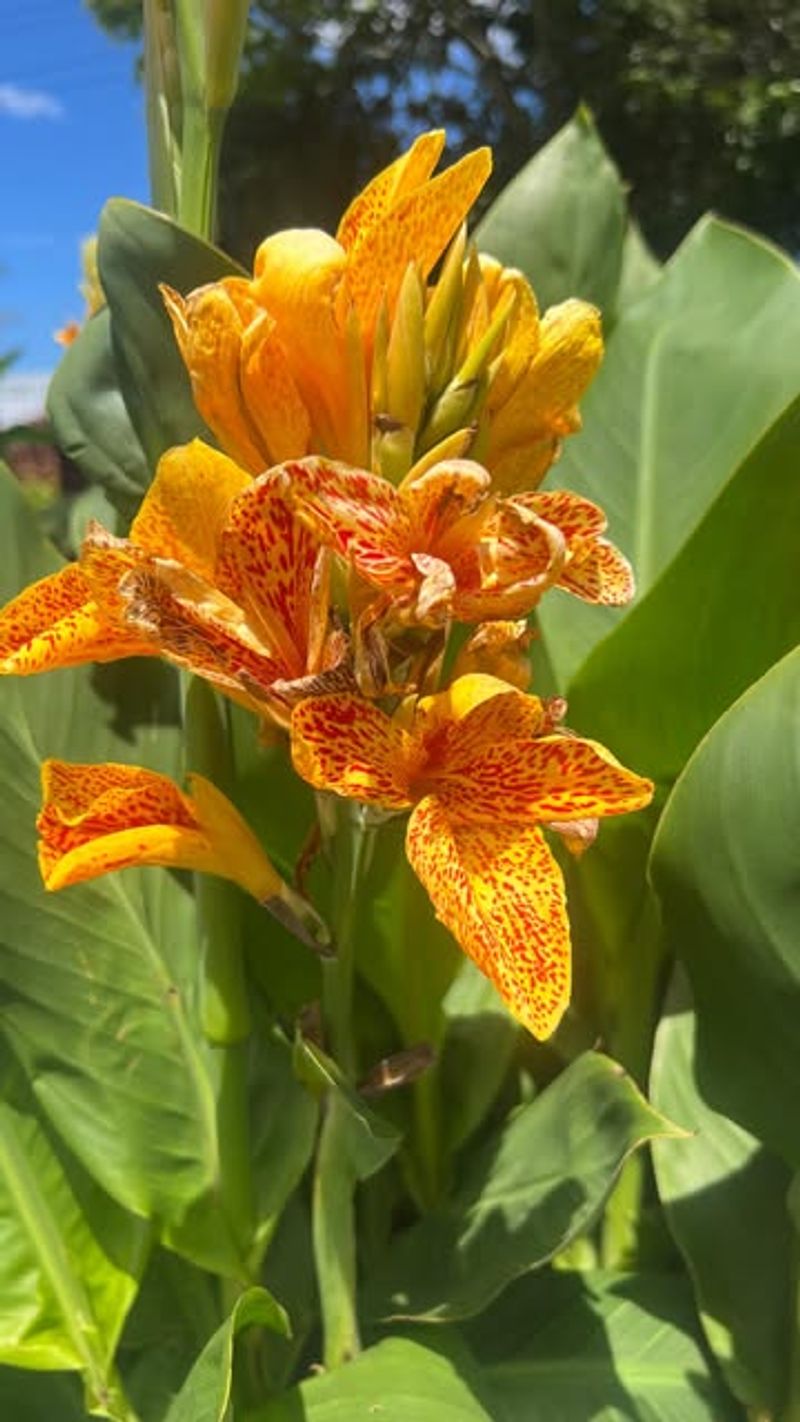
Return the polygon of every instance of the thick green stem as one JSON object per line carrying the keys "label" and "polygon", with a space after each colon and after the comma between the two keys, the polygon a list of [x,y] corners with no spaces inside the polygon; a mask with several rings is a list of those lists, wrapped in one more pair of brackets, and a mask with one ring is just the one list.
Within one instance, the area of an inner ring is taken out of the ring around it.
{"label": "thick green stem", "polygon": [[[355,1356],[360,1348],[356,1300],[357,1272],[355,1220],[355,1191],[357,1179],[352,1160],[350,1137],[352,1122],[348,1106],[338,1092],[330,1091],[325,1103],[316,1161],[313,1202],[313,1242],[322,1313],[325,1366],[335,1367]],[[328,1047],[350,1084],[356,1081],[358,1062],[353,1020],[353,993],[355,966],[355,929],[358,894],[366,847],[366,832],[360,812],[345,804],[337,807],[337,826],[332,846],[334,860],[333,929],[337,955],[323,963],[323,1013]]]}
{"label": "thick green stem", "polygon": [[217,181],[222,138],[227,111],[207,108],[201,100],[190,97],[185,103],[183,112],[181,177],[178,210],[178,218],[182,226],[204,238],[213,238],[215,222]]}
{"label": "thick green stem", "polygon": [[[789,1382],[786,1404],[780,1415],[780,1422],[800,1422],[800,1236],[796,1226],[794,1236],[793,1260],[794,1264],[794,1300],[791,1337],[790,1341]],[[797,1189],[797,1178],[792,1190]]]}
{"label": "thick green stem", "polygon": [[[219,1189],[223,1208],[244,1257],[251,1242],[254,1224],[254,1205],[249,1128],[249,1100],[247,1074],[247,1044],[251,1023],[241,935],[241,907],[237,889],[216,876],[196,876],[198,918],[203,962],[202,995],[202,1019],[204,1034],[215,1051],[218,1147],[219,1151]],[[232,773],[225,712],[210,685],[195,678],[188,685],[184,707],[187,767],[207,776],[224,791],[229,790]]]}

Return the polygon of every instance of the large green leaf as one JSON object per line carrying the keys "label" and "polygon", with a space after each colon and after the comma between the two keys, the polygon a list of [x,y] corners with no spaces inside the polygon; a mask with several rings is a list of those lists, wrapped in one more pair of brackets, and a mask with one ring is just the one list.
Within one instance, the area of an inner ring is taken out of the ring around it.
{"label": "large green leaf", "polygon": [[493,1422],[647,1422],[743,1422],[743,1416],[710,1371],[700,1345],[689,1287],[683,1278],[670,1276],[548,1273],[519,1279],[491,1309],[465,1331],[478,1364]]}
{"label": "large green leaf", "polygon": [[474,233],[478,248],[525,273],[532,285],[542,308],[573,296],[592,301],[607,313],[613,309],[620,279],[626,224],[625,190],[618,172],[604,148],[588,110],[583,108],[534,156],[496,199]]}
{"label": "large green leaf", "polygon": [[288,1336],[289,1330],[286,1314],[264,1288],[252,1288],[239,1297],[229,1318],[217,1331],[205,1347],[168,1412],[166,1422],[223,1422],[228,1415],[233,1379],[234,1344],[238,1334],[254,1325],[264,1326],[281,1335]]}
{"label": "large green leaf", "polygon": [[149,1227],[114,1205],[95,1188],[69,1171],[44,1126],[18,1067],[0,1042],[0,1298],[0,1362],[41,1370],[78,1370],[83,1376],[90,1408],[120,1418],[128,1413],[113,1373],[113,1358],[118,1336],[135,1294],[149,1245]]}
{"label": "large green leaf", "polygon": [[800,1165],[800,1119],[796,1107],[796,1084],[800,1077],[800,937],[800,882],[796,851],[800,836],[800,757],[797,752],[800,717],[800,649],[785,657],[735,703],[701,744],[679,780],[666,807],[653,848],[652,873],[662,906],[667,943],[687,966],[695,998],[698,1030],[696,1064],[698,1088],[710,1106],[729,1116],[796,1166]]}
{"label": "large green leaf", "polygon": [[[745,232],[707,218],[694,229],[653,286],[625,312],[611,336],[603,366],[582,404],[584,431],[566,441],[564,456],[554,470],[553,482],[595,499],[609,514],[611,536],[632,560],[641,594],[646,593],[686,541],[736,469],[800,390],[800,374],[793,354],[800,340],[800,274],[779,250]],[[559,685],[564,688],[593,646],[617,625],[620,610],[591,607],[557,591],[543,600],[540,614],[549,656]]]}
{"label": "large green leaf", "polygon": [[87,1415],[81,1402],[80,1384],[74,1374],[36,1373],[0,1366],[0,1415],[14,1422],[42,1422],[43,1417],[59,1422],[87,1422]]}
{"label": "large green leaf", "polygon": [[620,1068],[607,1057],[586,1052],[532,1103],[519,1109],[496,1136],[490,1137],[474,1156],[463,1163],[460,1184],[451,1198],[394,1241],[381,1274],[368,1285],[364,1307],[371,1316],[440,1320],[467,1317],[479,1311],[516,1276],[545,1262],[589,1227],[604,1202],[626,1158],[634,1149],[656,1136],[674,1134],[676,1128],[652,1110]]}
{"label": "large green leaf", "polygon": [[47,411],[59,446],[89,480],[102,486],[112,503],[127,517],[132,514],[149,479],[147,463],[141,444],[132,425],[120,390],[116,363],[111,341],[111,316],[105,307],[87,323],[60,362],[48,391]]}
{"label": "large green leaf", "polygon": [[151,467],[167,447],[187,441],[197,435],[211,438],[195,408],[188,379],[159,290],[159,283],[165,283],[185,293],[200,285],[232,275],[242,275],[241,269],[222,253],[157,211],[123,199],[111,199],[102,210],[98,240],[98,267],[111,314],[111,334],[121,389],[129,415]]}
{"label": "large green leaf", "polygon": [[792,1293],[791,1281],[792,1231],[785,1204],[791,1176],[785,1165],[734,1122],[709,1107],[698,1088],[695,1069],[695,1022],[690,1005],[679,1010],[674,999],[657,1031],[650,1083],[655,1104],[693,1130],[691,1138],[678,1142],[654,1142],[653,1156],[660,1197],[671,1229],[685,1257],[694,1283],[706,1335],[733,1392],[748,1406],[780,1416],[788,1378]]}
{"label": "large green leaf", "polygon": [[404,1338],[391,1338],[379,1343],[345,1366],[303,1383],[299,1388],[248,1416],[247,1422],[377,1422],[472,1422],[494,1422],[450,1358],[445,1354]]}
{"label": "large green leaf", "polygon": [[622,759],[661,782],[672,782],[699,740],[737,696],[800,640],[800,601],[797,596],[797,528],[800,524],[800,396],[754,447],[665,573],[624,622],[587,660],[570,689],[570,713],[575,725],[609,744]]}
{"label": "large green leaf", "polygon": [[[167,1236],[201,1252],[205,1261],[231,1268],[231,1253],[214,1196],[219,1170],[213,1082],[214,1058],[201,1037],[196,1008],[197,956],[193,904],[184,886],[164,870],[130,871],[52,895],[44,893],[36,866],[34,824],[40,801],[39,764],[49,754],[69,759],[133,761],[175,773],[179,769],[181,741],[177,725],[173,674],[157,664],[132,663],[20,680],[7,678],[0,685],[0,968],[4,984],[3,1025],[49,1119],[86,1167],[113,1197],[137,1214],[162,1220]],[[56,567],[58,560],[41,538],[14,482],[6,476],[0,484],[0,567],[7,594]],[[194,1241],[179,1234],[192,1209]]]}

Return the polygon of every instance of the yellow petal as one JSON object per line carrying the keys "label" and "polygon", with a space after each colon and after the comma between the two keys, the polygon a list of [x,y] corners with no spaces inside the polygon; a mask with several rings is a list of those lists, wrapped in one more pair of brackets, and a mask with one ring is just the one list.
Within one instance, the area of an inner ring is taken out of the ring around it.
{"label": "yellow petal", "polygon": [[370,341],[384,295],[391,315],[408,264],[414,262],[422,280],[426,279],[477,198],[491,171],[490,149],[482,148],[470,153],[443,173],[404,195],[373,225],[363,231],[347,262],[347,296],[355,303],[366,339]]}
{"label": "yellow petal", "polygon": [[446,138],[444,130],[434,130],[418,136],[408,151],[375,176],[351,203],[340,221],[336,236],[339,243],[347,251],[401,199],[420,186],[431,176],[443,152]]}
{"label": "yellow petal", "polygon": [[534,636],[525,619],[481,623],[470,636],[457,655],[453,667],[453,679],[475,672],[493,676],[523,691],[527,691],[531,678],[531,665],[528,648]]}
{"label": "yellow petal", "polygon": [[233,499],[252,483],[251,475],[226,456],[216,451],[198,438],[188,444],[168,450],[159,461],[156,474],[130,530],[131,541],[157,557],[173,559],[205,579],[213,581],[221,532]]}
{"label": "yellow petal", "polygon": [[[549,309],[542,320],[538,348],[526,371],[505,403],[491,416],[487,464],[494,476],[496,486],[512,493],[517,488],[531,488],[544,471],[541,467],[548,448],[553,459],[560,439],[581,427],[577,403],[596,372],[602,357],[603,347],[599,312],[587,303],[572,299]],[[512,454],[524,457],[530,451],[530,466],[526,474],[523,466],[506,467],[501,478],[497,467]]]}
{"label": "yellow petal", "polygon": [[512,1014],[541,1041],[553,1033],[569,1001],[571,986],[571,950],[563,880],[538,828],[500,821],[487,827],[454,822],[434,794],[420,802],[411,816],[405,843],[409,861],[428,892],[437,915],[484,974],[491,980]]}
{"label": "yellow petal", "polygon": [[411,803],[408,788],[408,769],[412,743],[408,735],[389,717],[369,702],[352,695],[315,697],[303,702],[293,711],[291,727],[293,764],[298,773],[315,787],[388,808],[407,808]]}
{"label": "yellow petal", "polygon": [[268,312],[261,310],[244,330],[240,353],[240,384],[243,401],[249,416],[258,433],[260,445],[268,453],[267,468],[288,459],[301,457],[310,450],[311,422],[293,375],[290,362],[276,322]]}
{"label": "yellow petal", "polygon": [[191,380],[194,399],[197,409],[229,455],[250,472],[258,473],[268,465],[268,451],[263,448],[242,398],[239,375],[242,340],[246,326],[259,312],[249,295],[246,279],[227,278],[221,281],[196,289],[185,298],[165,285],[160,288],[182,356]]}
{"label": "yellow petal", "polygon": [[352,335],[348,338],[347,310],[337,316],[337,296],[342,285],[347,258],[345,252],[330,235],[310,228],[283,231],[264,240],[256,252],[252,293],[275,322],[297,388],[311,421],[311,448],[362,466],[367,458],[366,376],[363,371],[354,396],[353,362],[364,353],[352,351]]}

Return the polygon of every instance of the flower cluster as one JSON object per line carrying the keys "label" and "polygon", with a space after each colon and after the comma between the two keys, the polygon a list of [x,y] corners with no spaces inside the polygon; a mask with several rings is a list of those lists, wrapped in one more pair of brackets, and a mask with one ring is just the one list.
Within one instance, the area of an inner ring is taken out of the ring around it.
{"label": "flower cluster", "polygon": [[[498,989],[512,1012],[539,1038],[552,1033],[570,998],[570,948],[563,880],[540,827],[551,826],[576,851],[590,843],[598,818],[646,805],[653,786],[562,726],[564,706],[527,694],[525,619],[553,586],[591,602],[621,605],[633,595],[632,570],[606,537],[604,513],[582,496],[539,488],[565,437],[579,429],[578,400],[598,366],[602,348],[598,313],[576,299],[540,315],[526,279],[469,247],[463,224],[491,169],[483,149],[433,177],[445,139],[432,132],[372,181],[345,213],[335,238],[318,231],[280,232],[260,245],[252,278],[228,278],[183,296],[165,287],[164,296],[200,411],[224,453],[198,441],[165,453],[127,539],[91,526],[77,561],[25,591],[0,614],[0,672],[26,674],[85,661],[156,654],[206,679],[259,716],[289,730],[296,771],[317,788],[395,813],[408,813],[407,855],[445,925]],[[40,823],[42,873],[51,889],[133,863],[179,864],[229,876],[309,934],[305,906],[275,873],[247,826],[213,786],[195,776],[190,795],[144,769],[46,764]],[[444,647],[454,623],[474,626],[449,686],[441,684]]]}

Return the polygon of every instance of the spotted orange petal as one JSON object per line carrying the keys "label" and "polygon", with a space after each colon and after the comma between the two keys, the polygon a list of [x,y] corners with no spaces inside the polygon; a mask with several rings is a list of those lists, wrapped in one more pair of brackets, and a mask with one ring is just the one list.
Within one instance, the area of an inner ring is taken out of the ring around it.
{"label": "spotted orange petal", "polygon": [[411,480],[406,480],[400,488],[400,499],[407,512],[417,548],[434,551],[445,558],[450,550],[444,547],[448,531],[458,532],[454,527],[483,503],[491,485],[490,474],[480,465],[466,458],[440,462]]}
{"label": "spotted orange petal", "polygon": [[299,774],[315,787],[390,809],[406,808],[412,803],[408,786],[408,768],[413,748],[412,740],[403,729],[370,702],[354,696],[318,696],[303,702],[293,711],[291,726],[293,764]]}
{"label": "spotted orange petal", "polygon": [[219,587],[246,612],[248,620],[284,667],[283,677],[298,677],[315,668],[324,638],[327,605],[327,584],[319,569],[320,547],[316,535],[295,516],[293,501],[287,496],[293,465],[286,465],[282,474],[272,472],[261,476],[232,503],[220,543],[220,554],[216,576]]}
{"label": "spotted orange petal", "polygon": [[391,313],[409,262],[414,264],[424,281],[475,202],[491,171],[491,151],[483,147],[469,154],[438,176],[407,193],[378,221],[362,233],[347,262],[346,292],[357,308],[363,330],[368,338],[373,330],[381,303],[385,296]]}
{"label": "spotted orange petal", "polygon": [[502,822],[484,826],[455,821],[436,795],[422,799],[409,820],[406,841],[408,859],[431,898],[436,914],[498,991],[512,1014],[540,1041],[552,1035],[569,1001],[571,986],[570,937],[562,876],[537,827]]}
{"label": "spotted orange petal", "polygon": [[131,656],[152,655],[154,648],[142,638],[104,615],[94,598],[92,589],[80,567],[72,564],[30,586],[0,612],[0,674],[29,675],[57,668],[77,665],[92,661],[103,662]]}
{"label": "spotted orange petal", "polygon": [[185,795],[167,776],[139,767],[115,763],[89,765],[47,760],[42,767],[43,806],[38,819],[40,868],[46,889],[55,890],[133,865],[158,865],[199,870],[232,879],[261,901],[272,905],[285,887],[250,830],[230,801],[202,776],[191,776],[192,797]]}
{"label": "spotted orange petal", "polygon": [[221,532],[233,499],[252,483],[251,476],[231,459],[215,450],[198,438],[188,444],[170,449],[159,461],[156,473],[130,530],[130,541],[158,557],[174,560],[209,581],[213,581]]}
{"label": "spotted orange petal", "polygon": [[282,466],[281,477],[286,494],[300,517],[313,531],[318,539],[351,563],[359,574],[375,586],[402,590],[417,583],[417,576],[409,555],[415,548],[411,523],[397,490],[386,480],[377,475],[326,460],[307,459]]}
{"label": "spotted orange petal", "polygon": [[605,530],[607,521],[602,509],[587,499],[569,492],[560,490],[517,496],[509,500],[507,504],[517,507],[525,506],[533,510],[541,517],[556,526],[567,541],[567,561],[558,579],[558,585],[587,601],[609,605],[625,605],[635,594],[635,585],[632,569],[623,554],[612,544],[600,536]]}
{"label": "spotted orange petal", "polygon": [[128,573],[121,586],[127,625],[148,639],[164,658],[207,679],[229,694],[255,708],[268,702],[272,684],[287,672],[283,662],[268,648],[263,647],[248,627],[240,609],[216,590],[194,575],[172,565],[151,560]]}
{"label": "spotted orange petal", "polygon": [[492,823],[499,819],[521,822],[580,820],[635,811],[649,804],[653,793],[652,782],[626,769],[600,744],[569,735],[553,734],[530,740],[518,739],[489,745],[468,764],[454,760],[445,765],[435,787],[453,817],[477,823]]}
{"label": "spotted orange petal", "polygon": [[376,175],[350,204],[340,222],[336,235],[337,241],[347,251],[405,196],[418,188],[430,178],[442,154],[445,143],[444,130],[434,130],[417,136],[409,150]]}

